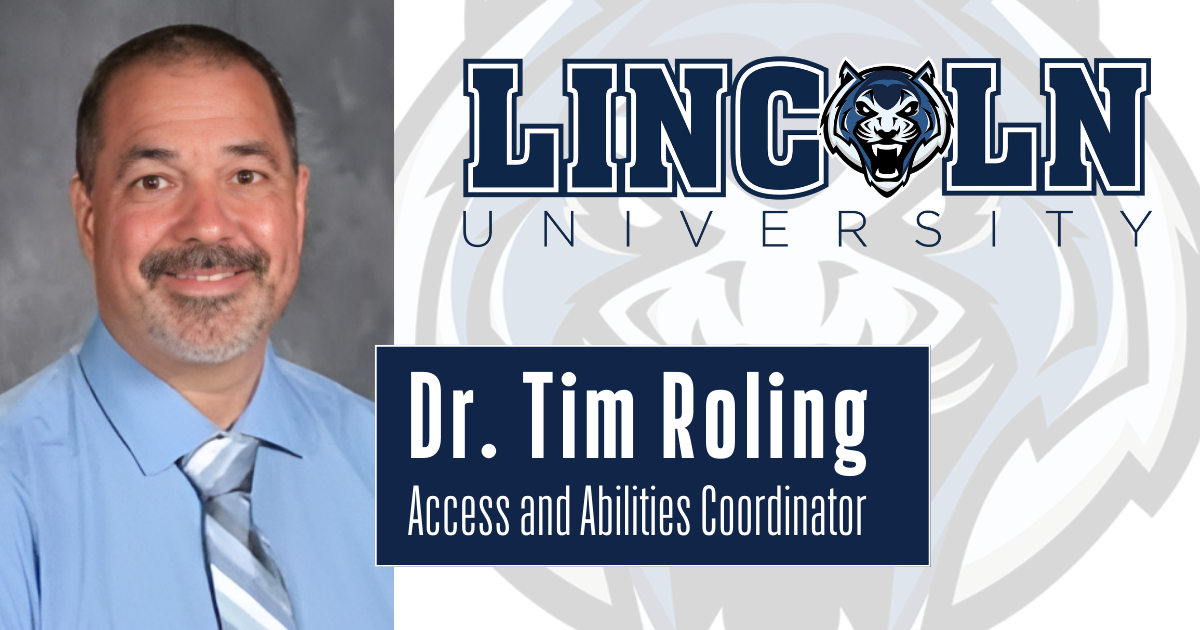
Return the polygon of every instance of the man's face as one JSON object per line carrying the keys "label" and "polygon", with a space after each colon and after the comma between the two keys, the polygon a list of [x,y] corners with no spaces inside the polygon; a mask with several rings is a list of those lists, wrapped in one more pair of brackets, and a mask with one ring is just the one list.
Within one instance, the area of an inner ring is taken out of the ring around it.
{"label": "man's face", "polygon": [[248,64],[235,62],[223,67],[194,60],[172,65],[136,64],[117,73],[103,94],[100,111],[101,148],[97,154],[90,193],[77,176],[72,182],[72,198],[83,251],[93,268],[100,314],[115,338],[135,354],[151,353],[191,363],[223,363],[266,341],[265,334],[289,300],[297,279],[306,208],[307,168],[293,171],[286,140],[266,81]]}

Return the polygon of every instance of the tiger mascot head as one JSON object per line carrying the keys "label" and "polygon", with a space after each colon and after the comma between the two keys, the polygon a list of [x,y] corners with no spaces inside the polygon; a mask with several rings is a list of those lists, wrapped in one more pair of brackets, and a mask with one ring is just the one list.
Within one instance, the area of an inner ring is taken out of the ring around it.
{"label": "tiger mascot head", "polygon": [[928,60],[917,72],[894,66],[877,66],[859,72],[846,60],[840,70],[840,87],[827,102],[822,113],[821,124],[827,148],[852,168],[864,174],[869,184],[884,196],[889,197],[907,183],[910,173],[919,170],[944,150],[950,141],[953,122],[948,103],[936,86],[934,69]]}

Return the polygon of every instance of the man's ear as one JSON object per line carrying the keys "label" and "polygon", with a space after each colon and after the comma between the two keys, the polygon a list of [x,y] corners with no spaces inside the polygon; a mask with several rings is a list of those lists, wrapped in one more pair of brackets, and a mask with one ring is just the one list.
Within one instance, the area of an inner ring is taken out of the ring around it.
{"label": "man's ear", "polygon": [[296,187],[296,197],[297,227],[298,251],[302,251],[304,238],[306,220],[307,216],[307,189],[309,181],[309,170],[306,165],[300,164],[297,170]]}
{"label": "man's ear", "polygon": [[82,253],[90,265],[94,264],[95,246],[95,210],[87,188],[76,171],[70,182],[70,199],[74,213],[78,236]]}

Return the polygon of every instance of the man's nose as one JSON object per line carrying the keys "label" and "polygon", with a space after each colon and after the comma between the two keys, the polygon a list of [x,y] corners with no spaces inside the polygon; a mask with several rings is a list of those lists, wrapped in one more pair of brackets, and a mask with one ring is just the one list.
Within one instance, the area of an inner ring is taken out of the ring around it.
{"label": "man's nose", "polygon": [[212,183],[195,183],[186,190],[180,201],[183,205],[181,210],[182,215],[175,227],[175,237],[181,242],[197,241],[205,245],[217,244],[223,240],[234,238],[238,231],[238,224],[227,199],[223,199],[219,185]]}

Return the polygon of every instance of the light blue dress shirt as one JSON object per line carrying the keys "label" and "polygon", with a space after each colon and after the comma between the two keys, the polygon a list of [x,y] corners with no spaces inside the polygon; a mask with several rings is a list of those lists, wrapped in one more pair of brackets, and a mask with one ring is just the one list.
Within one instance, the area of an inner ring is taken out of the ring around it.
{"label": "light blue dress shirt", "polygon": [[[82,346],[0,398],[0,629],[215,630],[218,626],[203,550],[201,502],[176,462],[214,434],[217,428],[175,391],[124,352],[97,317]],[[393,569],[374,567],[374,423],[371,403],[322,377],[280,359],[269,348],[257,390],[233,429],[260,439],[252,491],[253,520],[269,541],[302,630],[393,628]]]}

